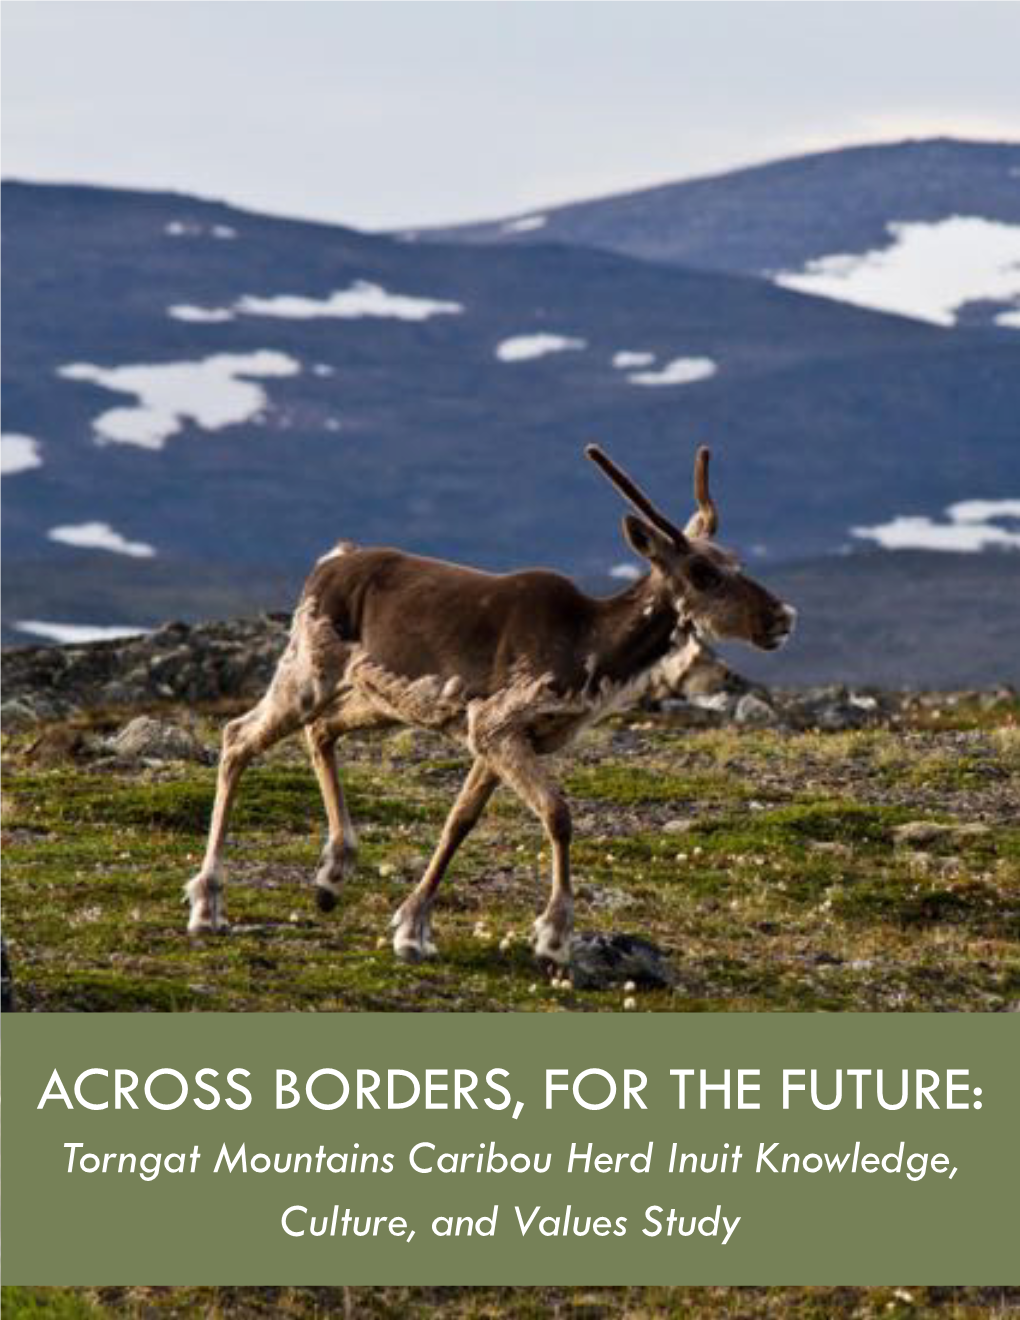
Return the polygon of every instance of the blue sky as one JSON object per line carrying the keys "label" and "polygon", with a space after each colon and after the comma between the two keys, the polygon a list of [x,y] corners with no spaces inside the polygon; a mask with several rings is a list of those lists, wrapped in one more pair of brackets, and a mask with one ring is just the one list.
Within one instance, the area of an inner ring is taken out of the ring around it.
{"label": "blue sky", "polygon": [[353,3],[247,3],[49,3],[25,0],[3,5],[3,175],[183,189],[270,211],[383,228],[495,215],[852,142],[939,134],[1020,139],[1020,5],[1012,3]]}

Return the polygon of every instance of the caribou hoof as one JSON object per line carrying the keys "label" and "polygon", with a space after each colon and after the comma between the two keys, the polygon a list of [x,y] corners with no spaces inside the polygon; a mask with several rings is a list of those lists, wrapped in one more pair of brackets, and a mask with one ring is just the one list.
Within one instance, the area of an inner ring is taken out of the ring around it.
{"label": "caribou hoof", "polygon": [[548,962],[563,968],[569,964],[571,952],[571,932],[569,927],[562,928],[546,917],[539,917],[534,923],[532,941],[535,957],[541,962]]}
{"label": "caribou hoof", "polygon": [[319,911],[324,914],[332,912],[337,906],[339,899],[337,890],[332,887],[317,881],[315,887],[315,900]]}
{"label": "caribou hoof", "polygon": [[428,912],[422,912],[414,915],[402,916],[402,910],[398,910],[393,919],[391,925],[394,931],[393,946],[395,956],[401,961],[412,964],[437,956],[437,949],[431,938],[431,926]]}
{"label": "caribou hoof", "polygon": [[216,874],[201,873],[185,885],[185,897],[190,906],[190,913],[186,932],[191,935],[226,932],[229,928],[225,913],[222,879]]}

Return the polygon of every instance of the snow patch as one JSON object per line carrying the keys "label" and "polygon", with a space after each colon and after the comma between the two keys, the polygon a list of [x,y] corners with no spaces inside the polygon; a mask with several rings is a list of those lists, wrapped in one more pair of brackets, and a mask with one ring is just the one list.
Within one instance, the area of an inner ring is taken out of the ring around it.
{"label": "snow patch", "polygon": [[42,460],[38,441],[27,435],[13,432],[0,434],[0,475],[10,476],[42,466]]}
{"label": "snow patch", "polygon": [[345,289],[335,290],[324,298],[285,294],[269,296],[245,295],[226,307],[179,307],[171,310],[171,315],[178,314],[178,319],[207,322],[232,320],[238,315],[298,320],[321,319],[356,319],[371,318],[421,322],[438,315],[461,314],[464,310],[463,305],[456,302],[389,292],[380,285],[359,279]]}
{"label": "snow patch", "polygon": [[[873,541],[886,549],[919,549],[975,553],[994,546],[1020,549],[1020,499],[989,500],[973,499],[954,503],[946,509],[947,522],[938,522],[926,516],[898,516],[886,523],[871,527],[856,527],[851,529],[853,536]],[[994,525],[1001,520],[1015,521],[1019,524],[1015,529]]]}
{"label": "snow patch", "polygon": [[894,222],[887,225],[892,241],[887,247],[862,253],[834,254],[811,261],[799,272],[783,271],[774,276],[777,284],[806,293],[819,295],[882,311],[901,314],[945,326],[954,326],[957,310],[967,302],[985,300],[1005,302],[1020,296],[1020,226],[971,216],[953,216],[937,222]]}
{"label": "snow patch", "polygon": [[29,620],[19,620],[15,625],[16,630],[45,638],[61,644],[76,644],[120,639],[146,635],[152,630],[133,626],[103,626],[74,624]]}
{"label": "snow patch", "polygon": [[209,236],[221,240],[231,240],[237,238],[237,230],[231,226],[223,224],[205,225],[199,222],[187,220],[171,220],[164,225],[163,231],[167,236],[174,237],[195,238]]}
{"label": "snow patch", "polygon": [[268,403],[263,387],[243,377],[284,377],[299,374],[300,364],[286,354],[266,349],[244,354],[217,354],[201,360],[172,363],[127,365],[108,369],[82,362],[61,367],[56,374],[65,379],[90,382],[117,393],[135,395],[137,403],[108,410],[92,419],[96,442],[128,444],[157,451],[188,422],[210,432],[253,419]]}
{"label": "snow patch", "polygon": [[587,347],[586,340],[550,333],[536,333],[536,334],[512,336],[500,342],[495,349],[495,356],[502,362],[518,362],[536,359],[556,352],[582,350]]}
{"label": "snow patch", "polygon": [[676,358],[665,364],[660,369],[632,373],[627,376],[627,380],[632,384],[644,386],[668,386],[689,384],[712,377],[717,373],[717,365],[712,359],[705,357]]}
{"label": "snow patch", "polygon": [[984,500],[980,498],[956,502],[947,508],[947,512],[951,520],[958,523],[980,523],[1004,519],[1020,519],[1020,499]]}
{"label": "snow patch", "polygon": [[654,362],[656,356],[653,352],[623,350],[615,353],[612,359],[612,365],[615,369],[623,370],[649,366]]}
{"label": "snow patch", "polygon": [[152,545],[139,541],[130,541],[105,522],[93,521],[79,524],[56,526],[47,533],[49,540],[78,548],[100,549],[138,558],[150,558],[156,554]]}
{"label": "snow patch", "polygon": [[535,214],[521,217],[507,222],[502,225],[502,233],[521,233],[532,232],[542,228],[546,225],[547,219],[546,215]]}
{"label": "snow patch", "polygon": [[437,315],[462,313],[465,308],[458,302],[388,292],[381,285],[358,279],[346,289],[335,291],[321,299],[297,295],[280,295],[268,297],[244,296],[234,304],[235,311],[247,315],[292,319],[336,318],[340,319],[387,318],[415,322],[424,321]]}
{"label": "snow patch", "polygon": [[177,304],[168,308],[167,313],[170,318],[185,322],[202,323],[220,323],[234,320],[234,313],[226,308],[207,308],[195,305]]}

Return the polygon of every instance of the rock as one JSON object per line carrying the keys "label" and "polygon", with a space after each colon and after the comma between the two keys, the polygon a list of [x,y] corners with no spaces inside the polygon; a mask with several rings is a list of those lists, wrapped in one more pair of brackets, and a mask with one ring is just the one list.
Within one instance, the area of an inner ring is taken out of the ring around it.
{"label": "rock", "polygon": [[3,702],[0,708],[0,726],[5,733],[16,733],[21,732],[31,727],[38,722],[40,717],[31,701],[25,697],[19,697]]}
{"label": "rock", "polygon": [[624,890],[610,886],[591,883],[587,883],[580,886],[576,891],[578,899],[587,903],[593,910],[614,912],[632,905],[636,900]]}
{"label": "rock", "polygon": [[983,837],[990,835],[993,829],[987,824],[980,822],[971,822],[960,825],[954,826],[953,831],[957,839],[963,839]]}
{"label": "rock", "polygon": [[840,841],[825,841],[813,840],[808,843],[809,851],[841,857],[848,857],[852,855],[852,847]]}
{"label": "rock", "polygon": [[662,827],[662,832],[669,834],[681,834],[690,832],[693,829],[696,822],[691,819],[674,818],[665,822]]}
{"label": "rock", "polygon": [[953,833],[954,826],[931,821],[918,820],[905,823],[893,829],[893,837],[895,845],[915,848],[921,848]]}
{"label": "rock", "polygon": [[851,691],[841,683],[807,689],[793,698],[789,705],[789,718],[797,727],[814,728],[829,732],[836,732],[862,728],[878,719],[882,713],[881,703],[876,695]]}
{"label": "rock", "polygon": [[77,711],[101,707],[150,706],[157,700],[185,702],[256,699],[264,692],[289,634],[289,615],[264,615],[252,618],[193,625],[175,623],[138,637],[70,646],[41,645],[9,647],[3,649],[4,727],[13,732],[15,724],[67,717]]}
{"label": "rock", "polygon": [[620,982],[631,982],[646,989],[674,985],[677,979],[676,971],[662,951],[646,938],[619,933],[611,934],[593,932],[574,935],[571,956],[571,970],[575,989],[603,989]]}
{"label": "rock", "polygon": [[754,693],[749,692],[742,696],[737,703],[734,712],[734,719],[739,724],[755,727],[764,727],[774,725],[779,722],[779,717],[773,706]]}
{"label": "rock", "polygon": [[737,699],[733,694],[726,691],[720,691],[709,693],[695,693],[686,698],[690,704],[699,710],[718,713],[727,716],[733,713],[737,704]]}
{"label": "rock", "polygon": [[[894,842],[898,845],[918,849],[938,841],[951,840],[955,843],[964,843],[969,840],[983,838],[991,834],[993,829],[983,822],[945,823],[918,820],[894,828],[893,833]],[[954,859],[959,865],[961,859]]]}
{"label": "rock", "polygon": [[133,720],[106,744],[108,750],[120,757],[130,759],[168,761],[191,761],[206,764],[212,763],[215,757],[192,733],[178,726],[141,715]]}

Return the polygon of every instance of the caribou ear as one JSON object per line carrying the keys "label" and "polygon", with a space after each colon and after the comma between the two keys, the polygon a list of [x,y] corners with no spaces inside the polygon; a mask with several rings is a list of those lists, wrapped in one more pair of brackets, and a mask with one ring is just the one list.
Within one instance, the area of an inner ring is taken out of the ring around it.
{"label": "caribou ear", "polygon": [[694,493],[698,508],[686,525],[685,535],[694,538],[710,538],[716,533],[719,523],[718,510],[709,492],[708,477],[710,450],[705,446],[701,446],[696,453],[694,468]]}
{"label": "caribou ear", "polygon": [[626,514],[622,523],[624,535],[628,543],[636,553],[654,565],[664,566],[671,560],[676,560],[677,546],[674,541],[657,528],[635,515]]}

